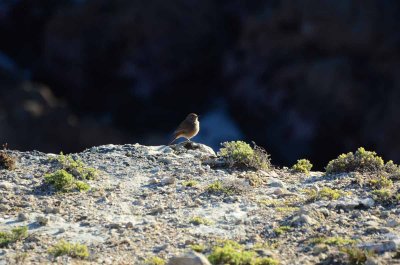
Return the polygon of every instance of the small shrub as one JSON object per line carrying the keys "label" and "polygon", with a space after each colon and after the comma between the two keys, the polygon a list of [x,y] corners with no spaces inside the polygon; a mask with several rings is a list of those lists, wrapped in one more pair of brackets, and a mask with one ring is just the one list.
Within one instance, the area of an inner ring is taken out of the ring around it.
{"label": "small shrub", "polygon": [[272,258],[264,258],[258,257],[256,251],[246,250],[240,245],[236,243],[231,243],[227,242],[224,246],[218,246],[214,248],[212,252],[208,257],[209,261],[213,264],[236,265],[276,265],[280,263],[277,260]]}
{"label": "small shrub", "polygon": [[253,146],[254,154],[250,162],[250,167],[258,170],[260,169],[267,170],[271,168],[271,161],[270,156],[266,151],[266,150],[259,146],[257,146],[253,141]]}
{"label": "small shrub", "polygon": [[325,188],[322,188],[319,194],[319,196],[321,199],[332,200],[336,200],[345,195],[345,193],[341,191],[332,189],[327,187],[323,187]]}
{"label": "small shrub", "polygon": [[395,164],[394,163],[392,160],[390,160],[385,164],[384,169],[384,171],[390,174],[395,176],[399,176],[400,174],[400,166]]}
{"label": "small shrub", "polygon": [[24,252],[17,252],[14,257],[15,263],[16,264],[26,264],[26,260],[28,256],[28,253]]}
{"label": "small shrub", "polygon": [[372,256],[375,254],[371,251],[363,250],[359,248],[355,247],[351,248],[342,248],[341,251],[347,254],[349,264],[356,265],[365,264],[366,260],[367,262],[368,257]]}
{"label": "small shrub", "polygon": [[223,192],[223,188],[222,183],[221,181],[216,181],[214,182],[209,185],[208,184],[207,190],[208,192],[213,193],[219,193]]}
{"label": "small shrub", "polygon": [[12,243],[25,239],[28,235],[28,227],[24,226],[20,227],[17,227],[12,229],[11,232],[0,232],[0,247],[5,247]]}
{"label": "small shrub", "polygon": [[246,143],[242,141],[233,141],[231,142],[226,142],[222,143],[223,148],[220,149],[219,154],[221,156],[225,158],[232,166],[235,165],[242,165],[246,166],[250,161],[253,155],[254,155],[254,151],[249,144]]}
{"label": "small shrub", "polygon": [[346,154],[342,154],[336,159],[330,161],[326,167],[326,172],[329,174],[345,172],[374,172],[386,170],[394,170],[394,165],[392,161],[390,161],[385,165],[383,160],[381,157],[377,156],[376,152],[371,151],[367,151],[361,146],[355,153],[351,152]]}
{"label": "small shrub", "polygon": [[380,189],[372,191],[373,196],[374,194],[374,198],[376,201],[383,202],[388,202],[390,201],[392,197],[392,193],[391,190],[384,188],[382,189]]}
{"label": "small shrub", "polygon": [[166,263],[164,259],[157,257],[153,256],[155,257],[152,257],[148,258],[144,261],[145,265],[165,265]]}
{"label": "small shrub", "polygon": [[218,155],[224,158],[230,167],[241,167],[259,169],[269,169],[271,165],[269,156],[264,149],[254,144],[253,148],[248,144],[242,141],[231,141],[222,143],[222,147],[219,152]]}
{"label": "small shrub", "polygon": [[28,227],[26,226],[20,226],[22,227],[17,227],[12,229],[11,231],[13,240],[18,241],[23,239],[27,237],[28,235]]}
{"label": "small shrub", "polygon": [[263,178],[258,175],[258,174],[250,172],[251,173],[245,173],[247,174],[240,176],[243,178],[248,182],[250,186],[254,187],[258,187],[262,185],[264,182]]}
{"label": "small shrub", "polygon": [[85,259],[89,257],[89,252],[87,246],[77,243],[73,243],[67,242],[62,240],[48,250],[49,253],[55,257],[66,255],[75,258]]}
{"label": "small shrub", "polygon": [[182,185],[186,187],[194,187],[198,185],[198,181],[194,180],[188,180],[190,181],[186,181],[182,182]]}
{"label": "small shrub", "polygon": [[379,175],[375,178],[373,178],[368,181],[368,185],[375,189],[388,188],[392,187],[393,186],[393,182],[389,178],[384,175]]}
{"label": "small shrub", "polygon": [[201,244],[193,244],[195,245],[191,245],[189,246],[191,250],[192,250],[196,252],[202,253],[206,250],[206,246],[205,246]]}
{"label": "small shrub", "polygon": [[12,243],[11,234],[7,232],[0,232],[0,248],[4,247],[11,243]]}
{"label": "small shrub", "polygon": [[53,185],[56,190],[65,192],[70,191],[75,188],[75,178],[69,173],[63,169],[59,170],[58,170],[53,173],[46,174],[44,177],[46,183]]}
{"label": "small shrub", "polygon": [[3,146],[3,150],[0,150],[0,169],[3,169],[12,170],[16,168],[16,159],[7,153],[7,144],[6,144],[4,145]]}
{"label": "small shrub", "polygon": [[207,225],[212,225],[213,223],[213,222],[205,218],[203,218],[199,216],[197,216],[193,217],[190,221],[191,224],[198,225],[202,225],[200,224]]}
{"label": "small shrub", "polygon": [[304,173],[308,175],[313,166],[309,160],[305,159],[301,159],[297,161],[297,163],[292,166],[292,170],[296,172]]}

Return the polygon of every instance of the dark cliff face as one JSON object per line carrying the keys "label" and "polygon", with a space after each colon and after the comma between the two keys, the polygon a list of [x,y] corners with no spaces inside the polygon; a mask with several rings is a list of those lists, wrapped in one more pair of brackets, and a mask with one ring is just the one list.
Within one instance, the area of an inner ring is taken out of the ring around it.
{"label": "dark cliff face", "polygon": [[[63,101],[64,115],[56,108],[48,108],[53,118],[38,111],[35,117],[11,114],[16,111],[36,108],[26,103],[22,92],[8,93],[7,89],[24,90],[18,81],[11,85],[1,85],[0,92],[9,96],[2,98],[0,127],[6,140],[18,149],[41,149],[45,151],[78,150],[90,145],[108,142],[140,141],[149,144],[160,144],[186,114],[193,111],[207,113],[215,99],[222,99],[247,140],[253,140],[267,149],[273,156],[276,163],[288,165],[298,158],[307,157],[320,167],[337,154],[363,145],[384,154],[389,158],[399,160],[397,135],[400,93],[400,4],[397,0],[341,1],[336,2],[312,0],[253,1],[249,4],[242,1],[136,1],[121,0],[115,1],[35,1],[35,5],[23,0],[0,4],[0,34],[5,37],[0,44],[0,51],[12,58],[20,68],[27,71],[35,82],[46,85],[50,91]],[[1,73],[3,83],[10,79],[10,72]],[[20,141],[29,130],[33,137],[26,141]],[[17,80],[26,79],[26,75],[17,74]],[[68,126],[74,127],[73,141]],[[48,132],[53,137],[43,137],[42,131]],[[15,121],[25,126],[10,126]],[[63,127],[56,130],[58,122]],[[39,99],[32,100],[41,104]]]}

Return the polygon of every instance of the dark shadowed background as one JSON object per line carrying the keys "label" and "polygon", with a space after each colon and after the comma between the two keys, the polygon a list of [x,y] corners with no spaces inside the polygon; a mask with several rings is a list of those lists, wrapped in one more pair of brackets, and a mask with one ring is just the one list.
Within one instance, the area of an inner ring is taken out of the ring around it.
{"label": "dark shadowed background", "polygon": [[400,162],[400,40],[400,0],[270,0],[266,1],[212,0],[56,0],[0,0],[0,141],[8,143],[11,149],[29,150],[33,149],[49,152],[75,152],[94,145],[113,143],[138,143],[156,145],[167,143],[173,130],[190,111],[201,115],[202,130],[195,140],[218,148],[218,142],[236,139],[254,141],[271,153],[274,164],[289,166],[299,158],[309,158],[320,170],[331,159],[343,152],[352,151],[360,146],[375,150],[386,158]]}

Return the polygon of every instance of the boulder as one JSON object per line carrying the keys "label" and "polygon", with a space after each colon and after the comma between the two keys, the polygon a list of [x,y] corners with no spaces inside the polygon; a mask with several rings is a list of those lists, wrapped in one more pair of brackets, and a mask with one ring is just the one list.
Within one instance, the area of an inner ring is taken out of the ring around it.
{"label": "boulder", "polygon": [[181,256],[174,257],[170,258],[167,264],[168,265],[211,265],[211,264],[204,255],[195,252],[191,252],[191,253]]}

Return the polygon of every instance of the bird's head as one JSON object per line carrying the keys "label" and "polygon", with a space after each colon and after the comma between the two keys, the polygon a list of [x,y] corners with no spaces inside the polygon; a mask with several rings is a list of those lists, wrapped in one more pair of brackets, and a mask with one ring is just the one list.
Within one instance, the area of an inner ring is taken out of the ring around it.
{"label": "bird's head", "polygon": [[190,113],[187,117],[186,119],[192,121],[193,122],[197,121],[199,116],[198,115],[194,113]]}

